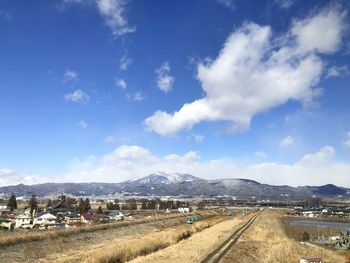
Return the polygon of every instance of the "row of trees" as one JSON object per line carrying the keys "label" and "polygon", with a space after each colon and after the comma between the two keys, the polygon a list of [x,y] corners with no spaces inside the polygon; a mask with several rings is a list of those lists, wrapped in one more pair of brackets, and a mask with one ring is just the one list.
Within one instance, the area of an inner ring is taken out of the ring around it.
{"label": "row of trees", "polygon": [[[38,203],[35,195],[33,194],[30,200],[29,201],[28,206],[25,208],[30,208],[30,213],[32,216],[34,212],[38,210]],[[17,201],[15,196],[13,193],[9,199],[7,203],[7,207],[12,211],[16,209],[17,209]]]}

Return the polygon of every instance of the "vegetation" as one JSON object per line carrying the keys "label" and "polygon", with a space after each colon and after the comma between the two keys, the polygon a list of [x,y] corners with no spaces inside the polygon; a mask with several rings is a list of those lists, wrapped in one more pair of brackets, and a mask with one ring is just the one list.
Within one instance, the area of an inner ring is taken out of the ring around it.
{"label": "vegetation", "polygon": [[38,203],[35,195],[33,194],[29,202],[30,214],[33,216],[34,213],[38,211]]}
{"label": "vegetation", "polygon": [[12,194],[8,201],[7,206],[12,212],[14,210],[17,209],[17,203],[16,198],[14,194]]}

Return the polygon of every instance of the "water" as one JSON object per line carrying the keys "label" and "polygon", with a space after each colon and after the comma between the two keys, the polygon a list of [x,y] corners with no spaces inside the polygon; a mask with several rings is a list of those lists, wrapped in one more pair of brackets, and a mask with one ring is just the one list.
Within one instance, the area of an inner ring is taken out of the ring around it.
{"label": "water", "polygon": [[347,230],[350,231],[350,223],[344,222],[338,222],[320,221],[314,221],[302,220],[298,220],[296,221],[292,221],[288,224],[293,225],[314,226],[325,228],[329,228],[338,229],[345,231]]}

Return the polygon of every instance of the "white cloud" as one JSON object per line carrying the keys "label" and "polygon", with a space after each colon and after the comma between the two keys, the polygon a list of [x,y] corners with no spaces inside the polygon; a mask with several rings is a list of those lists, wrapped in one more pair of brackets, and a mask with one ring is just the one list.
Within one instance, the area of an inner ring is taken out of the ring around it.
{"label": "white cloud", "polygon": [[350,147],[350,131],[348,132],[347,132],[346,136],[346,140],[344,141],[344,145],[348,147]]}
{"label": "white cloud", "polygon": [[279,185],[286,184],[294,186],[301,185],[319,185],[331,183],[343,186],[350,187],[350,182],[349,178],[350,170],[350,164],[332,160],[335,153],[333,148],[329,146],[325,146],[315,153],[307,154],[295,162],[290,164],[267,162],[245,165],[238,163],[230,159],[202,160],[196,151],[190,151],[182,155],[172,153],[162,156],[157,156],[147,149],[143,147],[135,145],[124,145],[117,148],[111,153],[101,157],[88,158],[87,160],[76,162],[69,172],[60,174],[57,180],[62,181],[92,181],[119,182],[147,175],[155,171],[178,172],[189,173],[206,179],[229,178],[245,178],[255,180],[264,183]]}
{"label": "white cloud", "polygon": [[[112,152],[100,157],[91,156],[84,160],[74,160],[71,167],[64,172],[60,173],[55,176],[50,178],[49,182],[89,182],[93,181],[106,182],[119,182],[147,175],[153,172],[157,171],[189,173],[199,177],[207,179],[230,178],[245,178],[255,180],[259,182],[277,185],[283,185],[285,184],[294,186],[303,185],[319,185],[331,183],[341,186],[350,187],[350,182],[349,178],[350,170],[350,164],[334,160],[335,150],[330,146],[325,146],[315,153],[306,154],[298,160],[290,164],[270,162],[263,162],[244,165],[240,162],[229,159],[202,160],[196,151],[190,151],[182,155],[173,153],[168,154],[161,156],[157,156],[148,149],[137,145],[123,145],[118,147]],[[8,185],[22,183],[31,184],[45,182],[49,181],[45,177],[33,176],[8,169],[0,169],[0,185]]]}
{"label": "white cloud", "polygon": [[73,4],[86,5],[95,5],[97,8],[100,14],[104,20],[106,25],[112,30],[112,34],[116,36],[120,36],[129,33],[136,32],[136,26],[130,26],[125,16],[125,7],[128,2],[127,0],[67,0],[62,0],[62,5],[57,5],[56,8],[60,11],[64,11],[66,7]]}
{"label": "white cloud", "polygon": [[71,101],[72,102],[84,104],[89,102],[90,98],[90,96],[88,95],[83,91],[79,89],[78,89],[72,93],[67,93],[69,94],[64,95],[64,99],[67,101]]}
{"label": "white cloud", "polygon": [[196,141],[198,143],[202,143],[204,141],[205,137],[205,136],[199,134],[195,134],[193,135],[194,141]]}
{"label": "white cloud", "polygon": [[[335,51],[341,41],[341,31],[344,15],[336,7],[301,21],[295,20],[290,32],[274,37],[269,26],[262,26],[252,23],[246,23],[229,36],[216,59],[199,63],[197,67],[197,78],[200,82],[205,96],[190,103],[186,103],[177,111],[170,113],[158,110],[151,116],[145,119],[145,123],[149,131],[153,131],[163,136],[173,135],[181,130],[190,129],[195,125],[204,121],[226,121],[231,126],[228,130],[233,132],[242,131],[249,128],[252,119],[256,114],[267,111],[284,104],[291,100],[302,102],[306,106],[311,104],[314,99],[322,93],[317,87],[322,73],[324,63],[321,56],[316,52],[326,52]],[[322,40],[318,41],[328,45],[320,45],[309,43],[305,40],[305,32],[312,32],[320,29],[314,26],[315,21],[322,21],[323,29]],[[330,22],[325,24],[324,21]]]}
{"label": "white cloud", "polygon": [[217,0],[217,2],[221,4],[230,9],[234,9],[234,5],[233,0]]}
{"label": "white cloud", "polygon": [[275,3],[279,6],[284,9],[288,9],[289,8],[293,5],[294,1],[292,0],[275,0]]}
{"label": "white cloud", "polygon": [[3,168],[5,169],[0,169],[0,186],[4,186],[22,184],[34,184],[46,182],[48,181],[47,178],[40,176],[32,175],[21,172],[15,170],[9,169]]}
{"label": "white cloud", "polygon": [[79,127],[82,129],[86,129],[88,125],[86,121],[82,120],[81,119],[78,123]]}
{"label": "white cloud", "polygon": [[294,141],[293,137],[289,136],[288,136],[284,138],[280,141],[280,146],[284,146],[283,147],[291,145],[295,142]]}
{"label": "white cloud", "polygon": [[305,52],[312,52],[316,51],[328,54],[336,52],[340,48],[342,35],[345,29],[345,25],[344,20],[346,15],[346,11],[342,11],[340,7],[330,7],[322,10],[317,14],[311,17],[309,17],[303,20],[298,20],[294,22],[292,27],[291,32],[296,38],[299,44],[300,51]]}
{"label": "white cloud", "polygon": [[66,70],[66,72],[64,74],[63,81],[66,82],[76,81],[78,80],[78,76],[77,72],[76,72],[72,70]]}
{"label": "white cloud", "polygon": [[260,158],[266,158],[269,156],[264,152],[258,151],[254,153],[254,156]]}
{"label": "white cloud", "polygon": [[162,91],[166,93],[170,92],[172,89],[175,78],[169,74],[171,69],[170,66],[168,62],[164,62],[161,66],[160,68],[156,69],[156,73],[157,75],[156,80],[158,88]]}
{"label": "white cloud", "polygon": [[316,165],[319,163],[322,163],[330,159],[335,153],[335,151],[333,147],[329,146],[323,146],[318,152],[311,154],[304,155],[302,159],[298,162],[299,164]]}
{"label": "white cloud", "polygon": [[118,79],[118,77],[115,81],[117,87],[122,88],[120,89],[126,90],[127,86],[127,84],[124,79]]}
{"label": "white cloud", "polygon": [[122,70],[126,71],[128,68],[133,62],[133,60],[126,55],[128,54],[124,54],[120,59],[119,64],[120,70]]}
{"label": "white cloud", "polygon": [[342,65],[344,66],[333,66],[330,68],[329,68],[327,73],[326,78],[337,77],[345,76],[350,74],[350,70],[348,66],[346,65]]}
{"label": "white cloud", "polygon": [[135,101],[140,102],[146,99],[147,97],[147,95],[142,93],[143,92],[136,92],[135,94],[134,92],[133,99]]}
{"label": "white cloud", "polygon": [[111,29],[113,34],[119,36],[125,34],[134,32],[137,28],[133,26],[129,26],[128,22],[124,15],[125,10],[125,6],[127,2],[126,0],[97,0],[97,6],[100,13],[103,17],[107,26]]}
{"label": "white cloud", "polygon": [[117,142],[116,138],[115,138],[112,136],[107,136],[105,139],[105,143],[109,144],[113,144]]}

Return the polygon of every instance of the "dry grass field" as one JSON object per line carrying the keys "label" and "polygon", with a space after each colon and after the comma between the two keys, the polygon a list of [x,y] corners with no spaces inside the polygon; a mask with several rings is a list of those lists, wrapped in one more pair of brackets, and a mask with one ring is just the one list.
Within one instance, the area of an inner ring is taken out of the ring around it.
{"label": "dry grass field", "polygon": [[[132,222],[123,222],[107,225],[99,225],[87,227],[82,230],[77,229],[64,231],[47,231],[20,233],[15,233],[15,237],[19,237],[19,242],[12,241],[0,247],[0,262],[82,262],[87,260],[90,262],[98,262],[96,255],[106,255],[106,251],[114,251],[113,249],[121,247],[134,247],[134,242],[142,240],[152,233],[164,233],[168,230],[186,225],[186,220],[190,215],[177,215],[155,218],[142,219]],[[217,212],[211,211],[202,214],[204,219],[203,223],[207,221],[215,220],[219,217]],[[178,232],[176,236],[171,237],[179,240],[191,234],[195,231],[201,231],[200,227],[189,232]],[[144,254],[149,248],[143,248],[137,253]],[[201,228],[207,227],[204,223]],[[156,250],[152,247],[151,251]],[[30,238],[33,234],[34,238]],[[36,235],[40,235],[38,239]],[[132,243],[128,243],[131,239]],[[210,224],[216,223],[214,221]],[[122,244],[129,244],[125,246]]]}
{"label": "dry grass field", "polygon": [[263,213],[247,231],[243,234],[239,240],[223,260],[223,262],[252,263],[260,262],[262,263],[299,262],[300,256],[319,256],[323,257],[325,263],[337,263],[348,262],[345,258],[344,252],[334,251],[310,244],[303,244],[287,236],[282,224],[281,219],[285,213],[283,210],[269,209]]}

